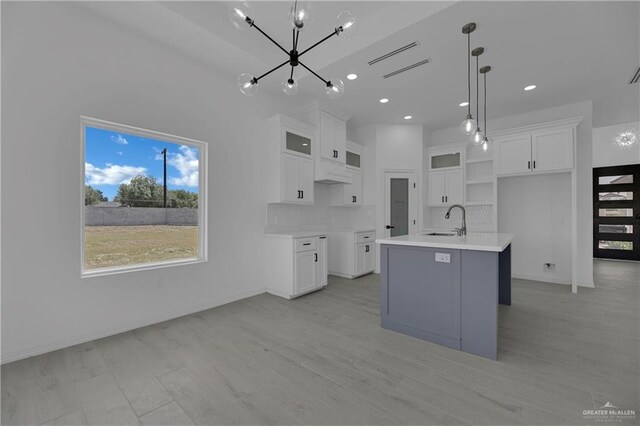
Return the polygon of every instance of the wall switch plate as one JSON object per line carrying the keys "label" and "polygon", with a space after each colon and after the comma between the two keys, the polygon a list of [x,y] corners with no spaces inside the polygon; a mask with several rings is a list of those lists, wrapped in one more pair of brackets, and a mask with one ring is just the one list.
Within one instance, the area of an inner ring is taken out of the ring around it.
{"label": "wall switch plate", "polygon": [[556,264],[554,263],[544,263],[544,271],[547,272],[555,272],[556,268]]}
{"label": "wall switch plate", "polygon": [[438,262],[446,263],[450,263],[450,254],[448,253],[436,253],[435,256],[435,261]]}

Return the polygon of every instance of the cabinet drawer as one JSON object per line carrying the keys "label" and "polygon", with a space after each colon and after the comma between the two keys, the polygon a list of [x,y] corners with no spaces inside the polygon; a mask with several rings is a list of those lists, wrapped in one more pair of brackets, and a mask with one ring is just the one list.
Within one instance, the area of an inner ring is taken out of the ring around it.
{"label": "cabinet drawer", "polygon": [[374,243],[375,241],[375,232],[365,232],[361,233],[356,233],[355,242],[358,243],[369,242]]}
{"label": "cabinet drawer", "polygon": [[317,240],[314,236],[310,238],[303,238],[295,239],[295,250],[296,252],[300,252],[312,250],[315,250],[317,246]]}

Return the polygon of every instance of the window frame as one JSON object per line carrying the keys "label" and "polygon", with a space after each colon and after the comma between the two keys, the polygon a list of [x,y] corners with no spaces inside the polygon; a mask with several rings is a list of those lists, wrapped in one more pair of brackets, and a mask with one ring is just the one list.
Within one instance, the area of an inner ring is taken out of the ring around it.
{"label": "window frame", "polygon": [[[207,241],[208,217],[207,213],[208,195],[207,187],[208,143],[192,139],[117,123],[85,116],[80,116],[80,157],[81,161],[80,170],[80,201],[81,209],[80,266],[81,278],[86,278],[178,266],[208,262],[208,246]],[[180,145],[185,145],[198,148],[199,152],[198,163],[198,257],[170,260],[147,263],[85,270],[85,197],[86,127],[91,127],[116,132],[129,134],[145,138],[156,139]]]}

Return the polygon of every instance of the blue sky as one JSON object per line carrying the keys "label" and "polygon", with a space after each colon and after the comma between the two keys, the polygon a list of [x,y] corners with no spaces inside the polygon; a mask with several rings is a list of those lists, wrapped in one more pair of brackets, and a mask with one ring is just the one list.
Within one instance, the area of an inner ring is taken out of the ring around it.
{"label": "blue sky", "polygon": [[167,181],[169,189],[182,189],[194,192],[198,192],[198,161],[199,155],[198,148],[154,139],[144,138],[138,136],[90,127],[86,127],[85,142],[85,183],[101,191],[111,201],[116,194],[119,185],[130,181],[133,176],[140,175],[154,176],[162,185],[163,173],[163,164],[161,150],[167,148]]}

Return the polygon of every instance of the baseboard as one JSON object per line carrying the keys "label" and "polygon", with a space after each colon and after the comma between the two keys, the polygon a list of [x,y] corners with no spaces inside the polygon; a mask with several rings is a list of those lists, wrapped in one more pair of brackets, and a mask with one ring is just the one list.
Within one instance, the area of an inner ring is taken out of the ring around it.
{"label": "baseboard", "polygon": [[555,277],[546,275],[528,274],[512,274],[512,278],[550,283],[566,285],[571,285],[571,278],[567,278]]}
{"label": "baseboard", "polygon": [[2,358],[0,364],[4,364],[72,346],[129,331],[135,329],[166,321],[205,310],[264,293],[266,288],[258,288],[253,290],[211,300],[207,302],[179,309],[133,322],[122,324],[118,326],[91,333],[70,339],[65,339],[41,345],[32,346],[23,350],[15,351],[2,354]]}
{"label": "baseboard", "polygon": [[266,289],[265,287],[265,292],[266,292],[273,295],[287,299],[291,299],[293,297],[287,293],[271,288],[267,287]]}

